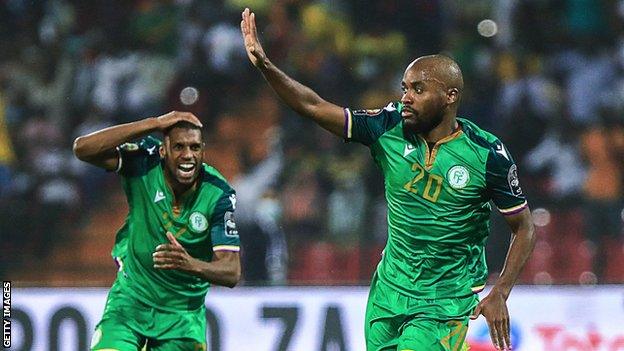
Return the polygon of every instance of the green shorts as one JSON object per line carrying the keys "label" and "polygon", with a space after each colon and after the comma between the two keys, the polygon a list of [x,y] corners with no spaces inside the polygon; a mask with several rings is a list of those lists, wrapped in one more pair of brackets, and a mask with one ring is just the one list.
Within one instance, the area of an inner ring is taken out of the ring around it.
{"label": "green shorts", "polygon": [[380,281],[375,274],[371,283],[365,318],[365,334],[367,351],[461,351],[468,350],[468,345],[464,342],[468,328],[469,317],[478,303],[478,296],[475,294],[459,298],[419,299],[403,295]]}
{"label": "green shorts", "polygon": [[109,293],[102,320],[97,324],[91,343],[91,350],[114,350],[125,351],[148,350],[202,351],[206,350],[206,312],[204,306],[194,311],[169,312],[149,306],[129,296],[118,286],[114,284]]}

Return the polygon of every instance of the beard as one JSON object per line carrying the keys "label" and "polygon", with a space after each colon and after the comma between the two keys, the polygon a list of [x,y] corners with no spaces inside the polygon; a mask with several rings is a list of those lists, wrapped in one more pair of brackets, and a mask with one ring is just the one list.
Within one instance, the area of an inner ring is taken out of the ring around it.
{"label": "beard", "polygon": [[408,131],[415,134],[426,134],[435,128],[440,125],[443,120],[444,116],[444,112],[441,110],[429,116],[416,115],[413,110],[414,115],[408,118],[404,119],[404,128]]}

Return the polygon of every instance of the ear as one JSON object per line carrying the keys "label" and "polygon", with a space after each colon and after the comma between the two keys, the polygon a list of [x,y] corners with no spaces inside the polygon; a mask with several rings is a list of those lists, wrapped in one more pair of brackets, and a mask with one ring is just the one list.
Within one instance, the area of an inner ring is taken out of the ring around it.
{"label": "ear", "polygon": [[161,144],[159,148],[159,154],[161,158],[164,158],[166,153],[165,152],[164,144]]}
{"label": "ear", "polygon": [[447,92],[447,102],[449,105],[458,102],[460,97],[459,90],[456,88],[449,88]]}

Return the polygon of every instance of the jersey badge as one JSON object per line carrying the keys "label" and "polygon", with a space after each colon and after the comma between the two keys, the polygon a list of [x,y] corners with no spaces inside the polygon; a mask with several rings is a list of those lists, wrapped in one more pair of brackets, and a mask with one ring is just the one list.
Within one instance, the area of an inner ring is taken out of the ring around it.
{"label": "jersey badge", "polygon": [[415,150],[417,149],[412,145],[408,143],[408,144],[405,145],[404,149],[403,156],[406,157]]}
{"label": "jersey badge", "polygon": [[520,186],[519,179],[517,171],[517,167],[515,163],[509,169],[507,178],[511,193],[515,196],[519,196],[522,195],[522,190]]}
{"label": "jersey badge", "polygon": [[154,203],[156,203],[164,199],[165,199],[165,195],[164,195],[163,191],[159,190],[157,190],[154,199]]}
{"label": "jersey badge", "polygon": [[235,221],[234,220],[234,213],[231,211],[226,211],[224,217],[225,231],[225,235],[231,237],[238,237],[238,232]]}
{"label": "jersey badge", "polygon": [[200,233],[204,231],[208,228],[208,222],[206,218],[202,213],[198,212],[193,212],[189,217],[189,221],[190,227],[194,232]]}
{"label": "jersey badge", "polygon": [[469,183],[470,177],[470,173],[466,167],[459,165],[451,167],[447,173],[447,179],[451,187],[455,189],[461,189],[465,187]]}

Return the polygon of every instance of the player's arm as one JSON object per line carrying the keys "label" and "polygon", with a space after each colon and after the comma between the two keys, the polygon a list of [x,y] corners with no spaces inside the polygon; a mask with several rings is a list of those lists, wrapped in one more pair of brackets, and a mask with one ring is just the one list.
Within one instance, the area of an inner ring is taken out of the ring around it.
{"label": "player's arm", "polygon": [[241,268],[239,252],[226,250],[214,251],[213,257],[212,261],[208,262],[193,258],[175,238],[169,231],[167,237],[171,243],[159,245],[153,255],[154,268],[159,269],[179,270],[198,277],[213,284],[219,285],[232,288],[237,284],[241,276]]}
{"label": "player's arm", "polygon": [[322,98],[312,90],[293,79],[275,66],[267,57],[259,41],[255,20],[255,15],[247,7],[242,14],[241,29],[244,40],[246,50],[249,58],[253,65],[259,69],[267,81],[280,98],[289,106],[299,114],[314,121],[325,129],[340,137],[344,137],[345,113],[343,108],[327,101]]}
{"label": "player's arm", "polygon": [[535,233],[531,213],[527,206],[520,213],[505,216],[505,219],[512,231],[512,238],[505,262],[500,276],[487,296],[478,305],[473,314],[472,318],[476,318],[480,313],[485,317],[489,327],[491,339],[498,349],[511,349],[509,313],[507,307],[506,302],[513,287],[522,269],[529,257],[535,245]]}
{"label": "player's arm", "polygon": [[506,299],[509,295],[521,271],[532,252],[536,239],[534,226],[530,210],[527,206],[524,210],[516,214],[504,216],[505,219],[512,231],[512,238],[505,262],[500,276],[492,289],[502,294]]}
{"label": "player's arm", "polygon": [[108,170],[114,170],[118,168],[119,156],[116,150],[117,146],[146,135],[156,131],[161,131],[171,126],[180,121],[187,121],[199,126],[202,126],[201,122],[191,113],[174,111],[158,117],[152,117],[134,122],[122,124],[110,127],[76,138],[73,145],[73,152],[78,159]]}

